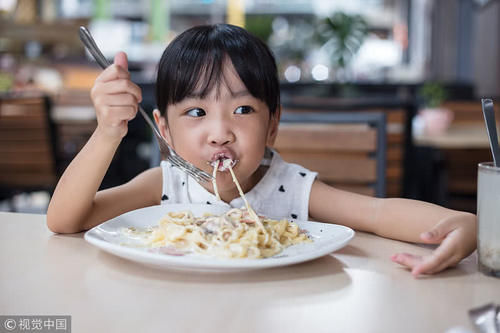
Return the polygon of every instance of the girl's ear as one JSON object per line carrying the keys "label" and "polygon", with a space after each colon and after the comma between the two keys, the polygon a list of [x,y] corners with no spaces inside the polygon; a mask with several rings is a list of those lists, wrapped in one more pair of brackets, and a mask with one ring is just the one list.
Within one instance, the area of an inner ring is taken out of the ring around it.
{"label": "girl's ear", "polygon": [[270,147],[272,147],[273,146],[278,133],[278,130],[281,113],[281,105],[279,105],[274,115],[271,116],[270,123],[266,145]]}
{"label": "girl's ear", "polygon": [[153,113],[154,119],[160,133],[167,141],[169,145],[172,145],[172,143],[170,131],[165,117],[161,115],[160,111],[158,109],[154,109]]}

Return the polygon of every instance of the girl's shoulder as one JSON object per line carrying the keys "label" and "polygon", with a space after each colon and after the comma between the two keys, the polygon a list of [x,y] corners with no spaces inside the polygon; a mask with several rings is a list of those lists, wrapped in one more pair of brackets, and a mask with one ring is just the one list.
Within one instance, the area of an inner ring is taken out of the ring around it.
{"label": "girl's shoulder", "polygon": [[[141,208],[160,204],[161,192],[161,170],[158,168],[153,168],[142,172],[126,183],[118,186],[102,190],[97,193],[94,202],[96,207],[100,207],[101,212],[99,213],[109,217],[117,216],[126,212]],[[101,222],[107,219],[103,218]]]}
{"label": "girl's shoulder", "polygon": [[137,175],[134,179],[135,180],[139,182],[158,182],[162,177],[162,171],[160,166],[156,167],[154,167],[146,170]]}
{"label": "girl's shoulder", "polygon": [[148,169],[144,171],[139,174],[125,185],[125,186],[129,187],[132,192],[138,195],[144,195],[144,197],[155,204],[159,204],[161,196],[162,188],[162,172],[161,167],[153,167],[155,168]]}

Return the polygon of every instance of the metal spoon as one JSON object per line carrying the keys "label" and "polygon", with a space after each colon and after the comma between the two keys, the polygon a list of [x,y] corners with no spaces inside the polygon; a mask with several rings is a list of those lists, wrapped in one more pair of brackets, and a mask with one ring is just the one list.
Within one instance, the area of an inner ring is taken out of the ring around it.
{"label": "metal spoon", "polygon": [[495,167],[500,167],[500,151],[496,127],[495,115],[494,111],[493,102],[491,99],[482,99],[482,109],[486,125],[487,131],[489,137],[489,141]]}

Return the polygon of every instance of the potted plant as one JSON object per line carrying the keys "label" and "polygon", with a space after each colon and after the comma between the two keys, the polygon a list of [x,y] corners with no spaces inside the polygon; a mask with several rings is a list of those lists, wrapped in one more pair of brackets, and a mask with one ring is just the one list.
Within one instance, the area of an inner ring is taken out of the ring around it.
{"label": "potted plant", "polygon": [[418,98],[419,96],[421,106],[417,115],[414,121],[414,130],[416,135],[424,133],[431,135],[439,135],[446,131],[450,125],[453,119],[453,112],[442,106],[447,97],[447,94],[446,90],[442,84],[437,82],[426,82],[418,89]]}

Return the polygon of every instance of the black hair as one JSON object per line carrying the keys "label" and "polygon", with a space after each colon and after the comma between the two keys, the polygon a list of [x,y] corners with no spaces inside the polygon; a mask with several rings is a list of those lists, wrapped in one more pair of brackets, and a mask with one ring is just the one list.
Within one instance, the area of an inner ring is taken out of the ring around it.
{"label": "black hair", "polygon": [[204,98],[210,92],[214,85],[218,86],[223,80],[223,70],[224,62],[230,60],[240,78],[252,96],[266,103],[272,116],[280,106],[279,84],[276,63],[273,55],[265,43],[244,29],[239,27],[227,24],[217,24],[192,27],[179,35],[168,45],[163,53],[158,66],[156,93],[157,107],[162,115],[166,116],[168,105],[178,103],[189,95],[196,93],[200,98]]}

